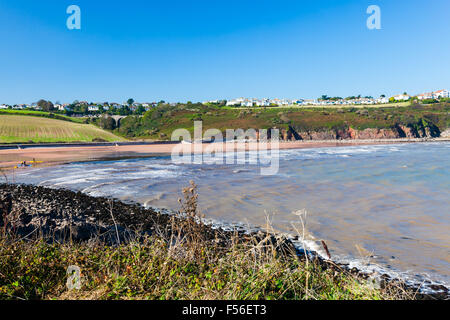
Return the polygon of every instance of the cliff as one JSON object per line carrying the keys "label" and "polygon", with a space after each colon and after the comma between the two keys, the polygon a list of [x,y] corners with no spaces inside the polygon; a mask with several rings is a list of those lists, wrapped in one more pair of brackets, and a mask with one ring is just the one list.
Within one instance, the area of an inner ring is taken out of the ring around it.
{"label": "cliff", "polygon": [[[416,124],[407,126],[403,125],[396,125],[391,128],[368,128],[359,130],[351,127],[340,129],[307,130],[305,130],[291,126],[280,130],[280,138],[285,141],[308,140],[352,140],[375,139],[387,139],[410,138],[435,138],[441,136],[440,130],[432,124],[424,124],[420,122]],[[448,129],[443,133],[442,137],[450,136]]]}

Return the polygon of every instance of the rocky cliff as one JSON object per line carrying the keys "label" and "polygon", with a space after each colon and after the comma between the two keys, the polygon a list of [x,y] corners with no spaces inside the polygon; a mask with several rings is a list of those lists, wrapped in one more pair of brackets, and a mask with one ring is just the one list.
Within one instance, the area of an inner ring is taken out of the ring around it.
{"label": "rocky cliff", "polygon": [[[440,129],[431,124],[425,124],[420,123],[412,125],[396,125],[391,128],[368,128],[360,130],[350,127],[343,129],[306,130],[292,126],[280,130],[280,138],[285,141],[308,140],[344,140],[381,139],[414,138],[431,138],[440,137],[441,135]],[[450,136],[450,134],[447,129],[444,133],[444,135]]]}

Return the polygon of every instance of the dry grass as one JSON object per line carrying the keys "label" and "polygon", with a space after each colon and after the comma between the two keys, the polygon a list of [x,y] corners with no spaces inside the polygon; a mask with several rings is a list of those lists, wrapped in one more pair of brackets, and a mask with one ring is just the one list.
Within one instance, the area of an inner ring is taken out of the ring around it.
{"label": "dry grass", "polygon": [[101,139],[107,141],[121,141],[125,139],[103,130],[92,125],[72,122],[41,117],[14,115],[0,115],[0,143],[43,142],[90,142],[96,139]]}
{"label": "dry grass", "polygon": [[[19,239],[3,227],[0,232],[0,299],[229,299],[244,300],[267,299],[395,299],[407,297],[398,290],[376,288],[370,283],[346,272],[333,264],[326,266],[318,260],[307,260],[300,258],[275,237],[270,235],[260,238],[235,234],[224,239],[220,236],[213,239],[207,237],[197,209],[197,198],[196,187],[193,183],[183,190],[184,199],[180,200],[182,220],[173,218],[171,228],[163,228],[151,235],[114,246],[109,246],[97,241],[81,243],[61,243],[44,241],[41,237],[27,240]],[[70,290],[66,289],[67,269],[71,264],[81,268],[81,290]]]}

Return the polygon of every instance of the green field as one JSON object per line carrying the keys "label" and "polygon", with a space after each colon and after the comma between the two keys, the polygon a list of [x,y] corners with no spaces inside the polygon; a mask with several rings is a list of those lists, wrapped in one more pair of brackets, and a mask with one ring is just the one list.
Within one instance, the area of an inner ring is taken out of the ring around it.
{"label": "green field", "polygon": [[0,114],[0,143],[36,143],[59,142],[81,142],[104,141],[123,141],[124,139],[90,124],[85,124],[68,121],[53,119],[40,116],[14,115],[10,114]]}
{"label": "green field", "polygon": [[84,119],[82,118],[69,117],[65,115],[61,114],[47,112],[43,111],[25,110],[3,109],[1,110],[0,111],[0,115],[25,115],[32,116],[43,117],[62,120],[83,123]]}

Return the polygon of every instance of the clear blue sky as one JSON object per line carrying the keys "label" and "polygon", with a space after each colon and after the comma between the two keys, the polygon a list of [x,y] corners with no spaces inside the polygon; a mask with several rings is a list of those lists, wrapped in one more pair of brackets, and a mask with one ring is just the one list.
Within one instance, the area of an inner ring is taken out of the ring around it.
{"label": "clear blue sky", "polygon": [[[252,97],[316,98],[323,94],[332,96],[396,94],[405,92],[414,93],[437,89],[450,89],[450,1],[446,0],[340,0],[279,1],[253,0],[189,0],[156,1],[32,0],[0,0],[0,103],[31,103],[41,98],[64,102],[76,100],[122,102],[131,96],[137,101],[200,101],[219,98]],[[380,5],[382,15],[382,30],[367,30],[366,25],[366,8],[372,4]],[[81,30],[67,30],[66,25],[66,7],[76,3],[81,9]]]}

